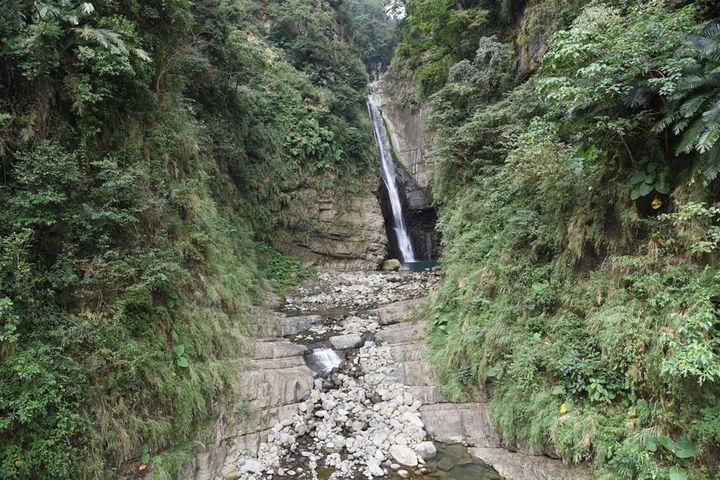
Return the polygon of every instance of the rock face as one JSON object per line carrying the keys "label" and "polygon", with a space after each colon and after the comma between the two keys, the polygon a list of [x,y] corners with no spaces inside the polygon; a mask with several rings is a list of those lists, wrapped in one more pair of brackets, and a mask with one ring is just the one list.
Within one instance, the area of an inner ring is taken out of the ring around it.
{"label": "rock face", "polygon": [[531,4],[526,7],[518,27],[515,43],[517,55],[516,77],[520,80],[527,78],[531,73],[535,71],[543,57],[548,52],[548,42],[550,37],[557,29],[558,25],[559,13],[562,7],[560,2],[546,1]]}
{"label": "rock face", "polygon": [[278,232],[277,242],[282,249],[314,265],[347,270],[375,270],[386,256],[388,241],[385,232],[383,214],[378,200],[369,187],[365,190],[352,195],[348,194],[348,198],[335,198],[328,194],[321,194],[312,189],[300,189],[293,192],[291,204],[286,208],[287,213],[305,216],[306,220],[285,228]]}
{"label": "rock face", "polygon": [[407,176],[405,190],[409,208],[414,209],[429,207],[432,201],[430,189],[433,177],[433,165],[429,164],[427,156],[431,138],[426,122],[428,107],[426,103],[415,101],[415,80],[397,66],[393,66],[383,76],[379,84],[374,84],[373,88],[384,118],[396,158]]}

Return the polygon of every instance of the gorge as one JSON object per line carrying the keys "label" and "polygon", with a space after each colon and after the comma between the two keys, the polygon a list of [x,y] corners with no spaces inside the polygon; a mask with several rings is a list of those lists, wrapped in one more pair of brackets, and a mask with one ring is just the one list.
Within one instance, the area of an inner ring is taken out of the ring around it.
{"label": "gorge", "polygon": [[0,10],[0,479],[115,479],[259,480],[263,479],[712,480],[720,478],[720,32],[720,4],[714,0],[61,0],[4,0]]}

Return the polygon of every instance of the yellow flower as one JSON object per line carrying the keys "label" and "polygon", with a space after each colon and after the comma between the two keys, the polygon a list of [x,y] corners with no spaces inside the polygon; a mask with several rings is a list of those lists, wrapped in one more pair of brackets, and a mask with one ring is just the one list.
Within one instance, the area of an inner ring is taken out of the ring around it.
{"label": "yellow flower", "polygon": [[662,205],[662,202],[657,195],[655,197],[651,203],[651,208],[655,210],[659,209]]}
{"label": "yellow flower", "polygon": [[562,403],[560,407],[560,413],[563,414],[567,412],[567,407],[565,403]]}

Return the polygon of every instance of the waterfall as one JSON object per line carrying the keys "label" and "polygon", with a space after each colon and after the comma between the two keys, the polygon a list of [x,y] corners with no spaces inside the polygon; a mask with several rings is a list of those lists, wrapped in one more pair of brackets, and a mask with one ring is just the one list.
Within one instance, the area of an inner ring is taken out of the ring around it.
{"label": "waterfall", "polygon": [[383,180],[387,188],[394,220],[394,229],[402,257],[402,262],[411,262],[415,261],[412,245],[409,237],[402,209],[397,182],[397,170],[392,157],[392,152],[382,115],[378,107],[370,97],[368,100],[368,107],[371,119],[373,123],[375,136],[378,146],[381,158]]}
{"label": "waterfall", "polygon": [[321,347],[312,350],[309,355],[308,363],[311,369],[318,371],[322,374],[325,375],[329,374],[332,370],[338,367],[342,364],[343,360],[333,349],[325,347]]}

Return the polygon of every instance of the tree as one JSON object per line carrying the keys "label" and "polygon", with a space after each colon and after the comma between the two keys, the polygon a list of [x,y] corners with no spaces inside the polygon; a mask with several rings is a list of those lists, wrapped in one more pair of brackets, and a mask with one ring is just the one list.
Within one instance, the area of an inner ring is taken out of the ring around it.
{"label": "tree", "polygon": [[712,24],[700,35],[692,36],[689,48],[678,50],[678,56],[694,58],[693,62],[685,71],[677,86],[677,91],[670,99],[669,112],[657,126],[655,130],[662,131],[671,126],[674,135],[682,135],[681,140],[676,149],[677,154],[688,154],[694,151],[700,155],[699,166],[706,181],[712,181],[717,176],[720,165],[720,104],[720,24]]}

